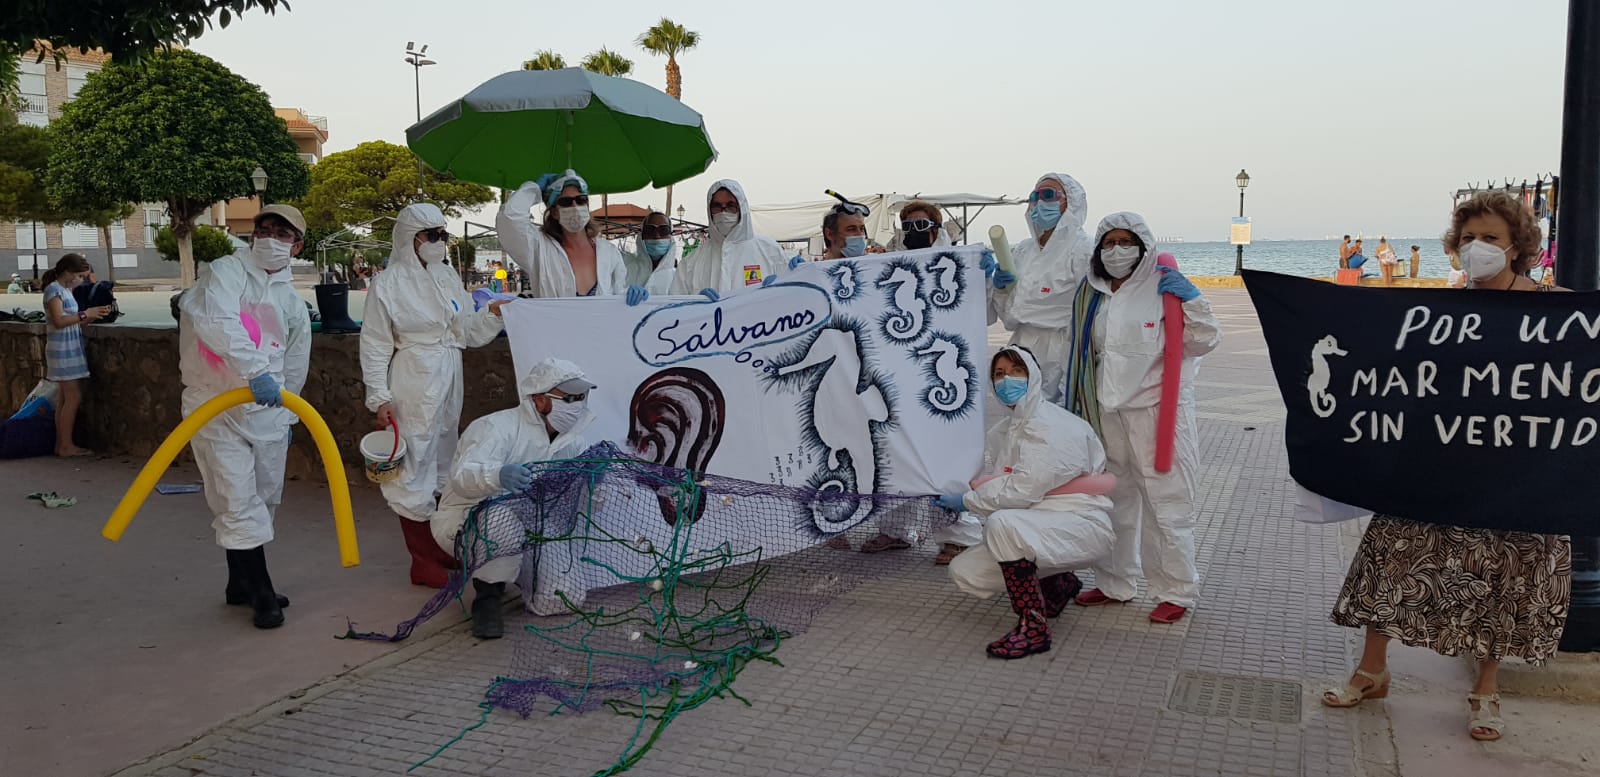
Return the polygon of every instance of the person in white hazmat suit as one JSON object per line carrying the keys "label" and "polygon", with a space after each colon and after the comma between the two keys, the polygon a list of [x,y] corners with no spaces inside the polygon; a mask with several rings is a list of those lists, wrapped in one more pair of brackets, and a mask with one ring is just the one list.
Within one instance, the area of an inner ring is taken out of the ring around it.
{"label": "person in white hazmat suit", "polygon": [[681,248],[673,238],[673,229],[667,214],[651,209],[642,224],[636,252],[624,252],[624,258],[627,268],[627,282],[630,287],[641,287],[650,295],[670,295],[678,264],[681,259]]}
{"label": "person in white hazmat suit", "polygon": [[443,488],[456,449],[463,396],[462,349],[490,344],[502,328],[499,300],[477,312],[456,271],[446,264],[448,234],[444,214],[433,204],[419,202],[402,209],[396,218],[388,267],[374,278],[365,303],[360,352],[367,408],[375,413],[380,430],[394,423],[406,448],[399,477],[381,485],[382,494],[399,519],[412,562],[409,575],[413,584],[442,589],[455,560],[447,553],[441,553],[426,527],[436,508],[436,494]]}
{"label": "person in white hazmat suit", "polygon": [[298,210],[288,205],[269,205],[256,214],[251,247],[213,261],[180,300],[179,339],[183,415],[188,416],[219,394],[248,385],[256,404],[231,407],[197,431],[190,441],[204,485],[218,544],[225,549],[230,573],[224,596],[228,604],[251,604],[254,626],[265,629],[281,626],[288,600],[275,592],[266,564],[263,546],[274,539],[274,513],[281,500],[286,456],[295,415],[282,407],[282,391],[301,392],[308,374],[312,326],[305,304],[290,285],[290,259],[302,246],[306,223]]}
{"label": "person in white hazmat suit", "polygon": [[[594,386],[576,364],[552,357],[537,363],[518,379],[519,406],[478,418],[466,429],[438,510],[431,521],[432,534],[439,547],[454,554],[458,538],[474,505],[501,494],[527,491],[534,479],[527,463],[576,458],[589,446],[581,434],[594,419],[585,400]],[[482,639],[494,639],[503,636],[501,602],[506,584],[517,578],[523,557],[521,553],[485,560],[471,573],[475,596],[472,608],[473,634]],[[467,564],[478,563],[488,547],[517,548],[524,546],[523,527],[506,522],[479,528],[480,534],[468,536],[472,546],[462,550]],[[533,591],[522,591],[526,607],[533,609]]]}
{"label": "person in white hazmat suit", "polygon": [[724,179],[713,183],[707,193],[708,235],[680,265],[671,292],[678,295],[705,294],[713,299],[771,283],[781,269],[796,266],[801,262],[787,259],[778,244],[772,239],[755,234],[748,201],[742,188],[736,181]]}
{"label": "person in white hazmat suit", "polygon": [[1040,178],[1029,197],[1028,217],[1031,237],[1011,248],[1015,276],[1002,272],[993,277],[994,292],[990,295],[990,324],[998,320],[1012,333],[1010,343],[1026,346],[1036,355],[1044,371],[1043,384],[1047,400],[1059,404],[1063,400],[1065,364],[1070,355],[1071,304],[1078,286],[1087,273],[1094,243],[1084,229],[1087,215],[1086,193],[1081,185],[1070,176],[1050,172]]}
{"label": "person in white hazmat suit", "polygon": [[[1132,599],[1141,567],[1157,606],[1149,617],[1157,623],[1175,623],[1197,604],[1198,588],[1194,538],[1196,481],[1199,472],[1193,384],[1200,358],[1221,343],[1221,326],[1201,292],[1176,269],[1158,267],[1153,232],[1139,214],[1122,212],[1104,217],[1097,229],[1088,282],[1075,301],[1073,317],[1091,329],[1075,333],[1075,341],[1092,346],[1074,355],[1069,371],[1067,407],[1095,425],[1105,444],[1111,473],[1119,479],[1112,496],[1116,546],[1110,557],[1094,567],[1097,588],[1077,596],[1078,604],[1092,606]],[[1164,300],[1169,295],[1181,300],[1184,321],[1181,378],[1173,461],[1169,473],[1155,470],[1157,419],[1163,378]]]}
{"label": "person in white hazmat suit", "polygon": [[950,561],[951,580],[963,591],[985,599],[1005,591],[1019,620],[1015,629],[986,648],[989,656],[1013,660],[1051,649],[1050,619],[1058,617],[1081,587],[1071,570],[1091,564],[1110,554],[1114,541],[1110,518],[1111,501],[1107,496],[1084,493],[1051,493],[1081,476],[1105,472],[1106,453],[1090,425],[1044,397],[1041,365],[1026,348],[1007,345],[992,358],[993,390],[1003,409],[1000,419],[987,430],[983,474],[972,491],[939,497],[940,506],[953,511],[967,510],[982,516],[983,540]]}
{"label": "person in white hazmat suit", "polygon": [[[591,220],[587,183],[571,169],[561,174],[546,174],[536,182],[526,182],[509,197],[497,214],[496,225],[502,247],[526,273],[533,296],[542,298],[619,296],[627,295],[629,304],[638,304],[648,295],[641,286],[628,286],[628,269],[622,254],[610,241],[599,238],[599,227]],[[546,209],[542,223],[536,226],[531,222],[530,211],[534,204],[542,202]]]}

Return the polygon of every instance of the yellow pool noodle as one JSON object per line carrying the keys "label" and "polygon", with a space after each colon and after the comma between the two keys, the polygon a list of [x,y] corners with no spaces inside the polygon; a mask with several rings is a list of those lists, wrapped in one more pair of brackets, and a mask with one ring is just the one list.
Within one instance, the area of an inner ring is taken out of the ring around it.
{"label": "yellow pool noodle", "polygon": [[[234,406],[255,402],[250,389],[240,388],[216,396],[195,410],[166,439],[142,469],[115,509],[102,530],[102,536],[117,542],[162,475],[196,432],[222,412]],[[283,391],[284,406],[305,423],[316,444],[327,475],[341,563],[345,567],[358,566],[360,562],[349,491],[336,443],[326,423],[310,404],[294,393]]]}
{"label": "yellow pool noodle", "polygon": [[999,225],[993,225],[989,230],[991,249],[995,256],[996,262],[1000,269],[1008,273],[1014,273],[1013,265],[1004,228]]}

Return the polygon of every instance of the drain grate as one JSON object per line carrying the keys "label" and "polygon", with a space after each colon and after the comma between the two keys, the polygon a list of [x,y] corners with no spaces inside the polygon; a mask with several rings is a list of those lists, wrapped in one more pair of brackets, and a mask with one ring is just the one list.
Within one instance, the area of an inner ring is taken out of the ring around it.
{"label": "drain grate", "polygon": [[1301,684],[1294,682],[1249,676],[1223,675],[1191,671],[1179,672],[1168,703],[1170,710],[1212,717],[1235,718],[1286,724],[1298,724],[1301,719]]}

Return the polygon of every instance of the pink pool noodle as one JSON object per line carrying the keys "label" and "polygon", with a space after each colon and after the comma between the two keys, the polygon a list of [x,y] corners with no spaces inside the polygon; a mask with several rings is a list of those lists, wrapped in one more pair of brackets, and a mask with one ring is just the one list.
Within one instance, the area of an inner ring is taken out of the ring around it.
{"label": "pink pool noodle", "polygon": [[[1163,367],[1156,433],[1155,470],[1161,474],[1171,471],[1175,445],[1175,430],[1181,379],[1184,319],[1181,300],[1171,295],[1162,295],[1163,304],[1164,340]],[[1172,254],[1163,252],[1157,258],[1157,266],[1177,269],[1176,259]]]}
{"label": "pink pool noodle", "polygon": [[[253,345],[259,347],[261,339],[261,331],[258,320],[247,312],[241,312],[240,321],[251,340]],[[208,364],[215,368],[220,368],[224,367],[224,361],[202,342],[198,342],[199,352]]]}
{"label": "pink pool noodle", "polygon": [[[1080,476],[1058,487],[1047,492],[1046,496],[1054,496],[1070,494],[1103,495],[1109,495],[1115,487],[1117,481],[1115,476],[1109,473],[1099,473]],[[979,478],[971,482],[971,487],[975,489],[998,476],[998,474]]]}

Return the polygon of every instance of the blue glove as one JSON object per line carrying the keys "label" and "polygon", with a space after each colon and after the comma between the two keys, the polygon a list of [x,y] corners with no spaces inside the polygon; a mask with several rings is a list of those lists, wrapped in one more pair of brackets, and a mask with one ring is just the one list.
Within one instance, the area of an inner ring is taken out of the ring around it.
{"label": "blue glove", "polygon": [[546,194],[549,187],[553,182],[559,178],[561,174],[555,173],[546,173],[539,178],[536,182],[540,189],[542,194]]}
{"label": "blue glove", "polygon": [[997,269],[992,277],[992,283],[995,289],[1002,290],[1014,284],[1017,280],[1017,276],[1010,272],[1003,270]]}
{"label": "blue glove", "polygon": [[945,510],[953,512],[962,512],[967,509],[964,503],[964,494],[960,493],[954,493],[941,496],[936,499],[936,505]]}
{"label": "blue glove", "polygon": [[774,275],[767,275],[763,280],[761,284],[762,287],[766,287],[771,285],[776,281],[778,276]]}
{"label": "blue glove", "polygon": [[1158,283],[1158,292],[1172,295],[1184,302],[1195,300],[1201,296],[1201,292],[1196,286],[1177,270],[1169,267],[1160,267],[1161,278]]}
{"label": "blue glove", "polygon": [[249,381],[248,385],[258,405],[270,407],[281,407],[283,403],[279,385],[270,373],[264,373]]}
{"label": "blue glove", "polygon": [[498,475],[500,487],[504,490],[515,493],[521,493],[527,491],[533,483],[534,478],[532,472],[521,464],[507,464],[500,469]]}
{"label": "blue glove", "polygon": [[789,261],[788,267],[791,271],[797,268],[807,261],[800,255],[797,255]]}
{"label": "blue glove", "polygon": [[628,287],[626,294],[626,304],[630,306],[635,306],[648,299],[649,295],[648,291],[640,286],[634,285]]}
{"label": "blue glove", "polygon": [[998,270],[998,263],[994,253],[989,250],[983,250],[980,262],[980,269],[982,269],[986,278],[993,278]]}
{"label": "blue glove", "polygon": [[720,300],[720,296],[716,290],[711,288],[704,288],[699,293],[710,301],[715,302]]}

